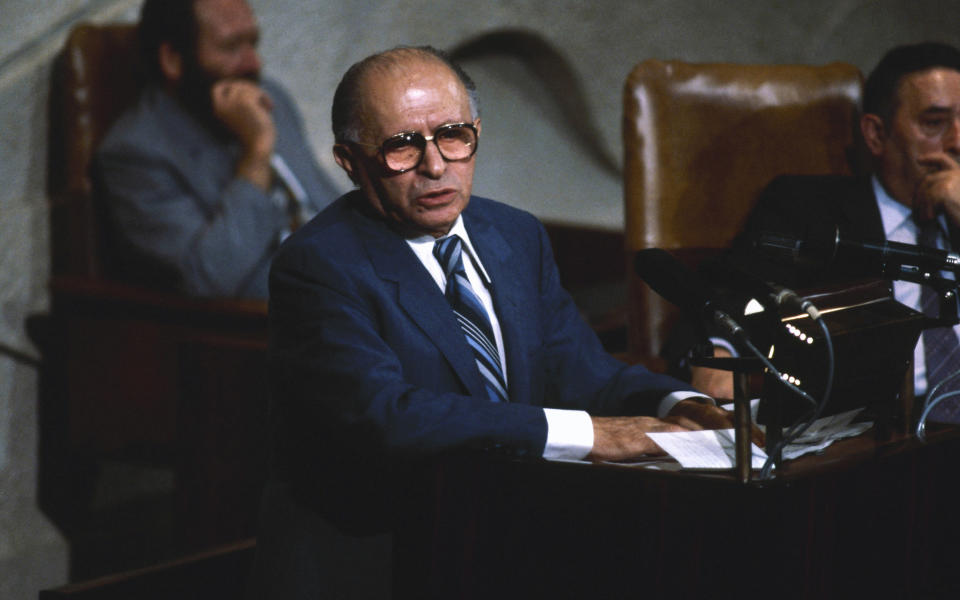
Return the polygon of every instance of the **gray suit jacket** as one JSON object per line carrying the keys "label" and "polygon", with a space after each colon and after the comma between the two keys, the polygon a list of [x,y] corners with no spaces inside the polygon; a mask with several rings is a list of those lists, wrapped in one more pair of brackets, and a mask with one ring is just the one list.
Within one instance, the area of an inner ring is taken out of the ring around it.
{"label": "gray suit jacket", "polygon": [[[105,197],[107,211],[125,255],[126,270],[136,273],[136,279],[151,279],[160,286],[172,286],[195,296],[266,298],[269,264],[288,219],[282,207],[252,183],[234,177],[234,165],[240,150],[237,143],[217,136],[183,108],[175,98],[155,87],[146,87],[135,106],[122,115],[106,135],[95,156],[95,176],[99,192]],[[267,81],[262,84],[274,102],[273,115],[277,130],[276,152],[285,160],[305,190],[312,208],[319,211],[338,195],[332,182],[319,170],[303,132],[302,122],[291,99],[277,84]]]}

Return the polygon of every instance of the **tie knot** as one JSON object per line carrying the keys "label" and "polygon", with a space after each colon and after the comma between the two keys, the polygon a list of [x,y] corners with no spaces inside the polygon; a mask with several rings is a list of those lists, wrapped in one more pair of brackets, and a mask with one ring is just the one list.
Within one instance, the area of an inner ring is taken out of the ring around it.
{"label": "tie knot", "polygon": [[447,272],[454,268],[461,261],[462,241],[458,236],[454,234],[436,241],[433,251],[434,255]]}

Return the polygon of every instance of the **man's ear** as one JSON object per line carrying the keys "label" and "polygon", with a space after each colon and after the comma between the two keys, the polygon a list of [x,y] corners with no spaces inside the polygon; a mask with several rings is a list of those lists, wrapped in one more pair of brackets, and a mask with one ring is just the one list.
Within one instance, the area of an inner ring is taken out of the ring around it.
{"label": "man's ear", "polygon": [[346,172],[350,179],[355,185],[359,185],[354,165],[352,152],[349,146],[345,144],[338,143],[333,146],[333,152],[335,160],[340,167]]}
{"label": "man's ear", "polygon": [[861,133],[867,148],[872,155],[876,156],[882,153],[886,137],[885,125],[880,116],[870,113],[866,113],[861,117],[860,122]]}
{"label": "man's ear", "polygon": [[158,49],[158,62],[165,79],[173,83],[178,83],[182,77],[183,73],[183,58],[181,53],[175,50],[169,42],[162,42]]}

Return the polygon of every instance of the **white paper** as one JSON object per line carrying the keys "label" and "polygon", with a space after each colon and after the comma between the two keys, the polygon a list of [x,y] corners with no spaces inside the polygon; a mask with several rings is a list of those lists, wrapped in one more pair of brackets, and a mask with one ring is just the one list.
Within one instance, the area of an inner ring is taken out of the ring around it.
{"label": "white paper", "polygon": [[860,435],[872,426],[873,422],[850,423],[862,409],[855,409],[847,412],[818,419],[796,440],[784,448],[782,455],[784,460],[791,460],[809,453],[821,451],[837,440]]}
{"label": "white paper", "polygon": [[[656,444],[687,469],[732,469],[735,465],[736,455],[733,429],[675,432],[652,432],[647,434]],[[763,450],[751,442],[752,459],[751,464],[752,469],[761,469],[767,457]]]}

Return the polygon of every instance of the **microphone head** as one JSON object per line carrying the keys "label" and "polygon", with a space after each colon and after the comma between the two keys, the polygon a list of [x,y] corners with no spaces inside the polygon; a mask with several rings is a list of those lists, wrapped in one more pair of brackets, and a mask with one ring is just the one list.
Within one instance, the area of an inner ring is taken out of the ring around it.
{"label": "microphone head", "polygon": [[839,229],[835,224],[825,223],[812,223],[807,228],[801,250],[801,261],[805,264],[816,266],[822,266],[832,263],[836,258],[839,241]]}
{"label": "microphone head", "polygon": [[812,223],[805,230],[805,234],[799,238],[789,235],[766,231],[759,233],[754,242],[754,247],[761,251],[772,260],[781,264],[796,265],[806,268],[821,267],[830,264],[835,259],[839,240],[837,226],[827,223]]}
{"label": "microphone head", "polygon": [[636,274],[661,296],[687,313],[702,315],[711,305],[710,294],[699,278],[667,251],[659,248],[650,248],[637,251],[634,261],[634,269]]}

